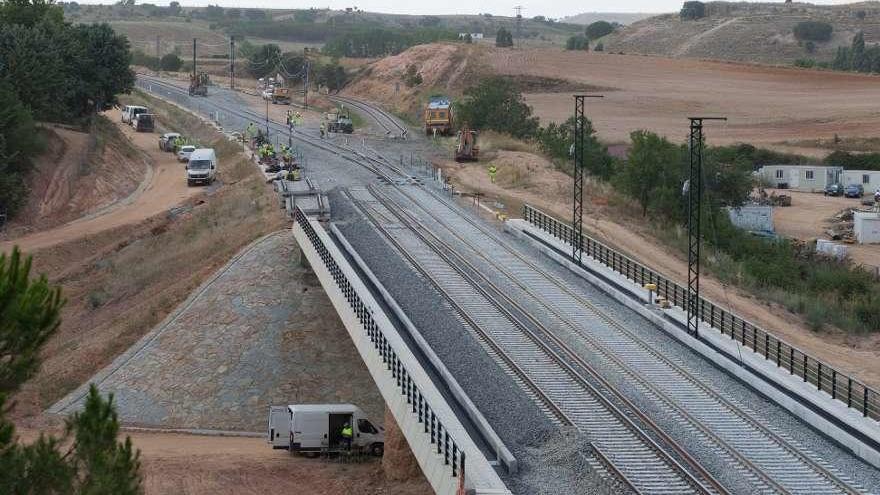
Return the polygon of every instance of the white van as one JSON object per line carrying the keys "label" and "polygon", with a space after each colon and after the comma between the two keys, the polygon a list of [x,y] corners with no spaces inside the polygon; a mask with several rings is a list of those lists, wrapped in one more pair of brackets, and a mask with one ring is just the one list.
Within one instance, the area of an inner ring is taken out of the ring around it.
{"label": "white van", "polygon": [[148,108],[141,106],[127,105],[123,107],[122,116],[122,123],[128,123],[133,125],[135,117],[142,113],[148,113]]}
{"label": "white van", "polygon": [[218,163],[214,149],[206,148],[193,150],[186,167],[187,181],[187,185],[191,186],[197,183],[209,184],[213,182],[216,176],[216,172]]}
{"label": "white van", "polygon": [[382,456],[384,452],[384,428],[373,423],[360,408],[351,404],[301,404],[284,406],[271,406],[269,410],[267,438],[267,442],[277,449],[287,448],[292,452],[331,452],[344,450],[346,447],[342,441],[341,431],[345,423],[349,423],[353,429],[352,449],[368,452],[375,456]]}

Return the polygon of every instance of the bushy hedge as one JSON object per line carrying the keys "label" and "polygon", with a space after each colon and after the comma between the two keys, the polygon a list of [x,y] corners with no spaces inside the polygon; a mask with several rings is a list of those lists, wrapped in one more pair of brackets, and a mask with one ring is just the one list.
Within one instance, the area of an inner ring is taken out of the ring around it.
{"label": "bushy hedge", "polygon": [[826,42],[830,40],[833,32],[833,26],[829,23],[818,21],[802,21],[795,25],[793,29],[794,36],[800,41]]}

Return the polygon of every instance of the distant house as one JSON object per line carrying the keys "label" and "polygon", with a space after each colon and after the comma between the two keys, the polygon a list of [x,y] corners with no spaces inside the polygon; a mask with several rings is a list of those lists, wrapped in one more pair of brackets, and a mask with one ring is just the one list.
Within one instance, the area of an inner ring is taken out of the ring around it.
{"label": "distant house", "polygon": [[458,34],[458,38],[461,39],[459,40],[464,39],[470,34],[472,40],[475,41],[484,39],[484,34],[482,33],[468,33],[464,32]]}
{"label": "distant house", "polygon": [[787,189],[809,192],[822,192],[829,185],[841,182],[844,172],[842,167],[836,166],[804,165],[767,165],[760,168],[757,175],[776,188]]}
{"label": "distant house", "polygon": [[842,183],[844,186],[849,185],[856,185],[861,184],[865,193],[872,193],[880,187],[880,171],[868,170],[846,170],[844,173],[844,177]]}

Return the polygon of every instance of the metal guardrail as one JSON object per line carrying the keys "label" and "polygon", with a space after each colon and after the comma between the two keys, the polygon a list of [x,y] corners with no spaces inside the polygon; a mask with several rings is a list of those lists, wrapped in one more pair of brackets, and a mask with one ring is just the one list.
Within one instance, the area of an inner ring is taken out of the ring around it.
{"label": "metal guardrail", "polygon": [[436,446],[436,453],[443,456],[444,463],[451,466],[452,476],[456,477],[463,473],[465,464],[465,452],[458,446],[423,395],[380,328],[373,318],[371,311],[363,302],[312,226],[303,211],[296,207],[293,218],[301,227],[358,319],[385,364],[395,380],[402,394],[406,396],[407,403],[411,405],[413,414],[417,414],[418,421],[424,425],[424,433],[429,435],[431,444]]}
{"label": "metal guardrail", "polygon": [[[811,356],[755,325],[701,297],[698,306],[700,319],[723,334],[760,354],[781,368],[811,384],[860,413],[865,417],[880,421],[880,393],[850,376]],[[688,292],[684,287],[585,234],[581,248],[583,253],[640,285],[656,283],[658,296],[664,297],[675,306],[684,307]],[[523,209],[524,219],[541,230],[568,244],[572,244],[572,230],[571,226],[525,203]]]}

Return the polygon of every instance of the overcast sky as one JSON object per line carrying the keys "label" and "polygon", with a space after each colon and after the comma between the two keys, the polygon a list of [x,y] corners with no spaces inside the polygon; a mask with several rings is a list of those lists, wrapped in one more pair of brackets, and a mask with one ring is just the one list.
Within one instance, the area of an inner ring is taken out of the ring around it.
{"label": "overcast sky", "polygon": [[[178,0],[183,6],[204,6],[208,4],[220,5],[226,7],[305,8],[314,7],[339,9],[356,6],[362,10],[379,12],[413,14],[476,14],[487,12],[497,15],[514,15],[513,6],[522,5],[524,9],[524,16],[532,17],[538,15],[556,18],[587,12],[648,12],[652,13],[677,11],[684,0],[594,0],[586,2],[578,0],[553,0],[538,2],[523,0],[485,0],[478,2],[471,0],[445,0],[438,2],[422,0],[314,0],[313,2],[296,0]],[[813,0],[814,4],[833,4],[850,3],[854,0]],[[153,3],[159,5],[167,5],[168,1],[162,0],[137,0],[137,3]],[[80,3],[113,3],[106,0],[80,0]]]}

